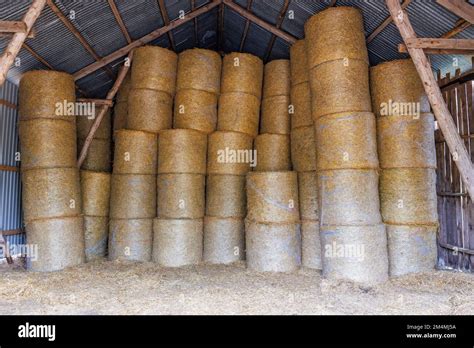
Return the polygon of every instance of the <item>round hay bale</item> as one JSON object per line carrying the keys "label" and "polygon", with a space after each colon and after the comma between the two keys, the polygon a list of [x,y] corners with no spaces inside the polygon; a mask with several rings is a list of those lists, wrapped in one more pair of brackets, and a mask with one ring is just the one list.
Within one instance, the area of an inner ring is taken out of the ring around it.
{"label": "round hay bale", "polygon": [[315,140],[318,150],[316,153],[316,167],[320,170],[343,169],[374,169],[378,168],[377,142],[376,139],[376,123],[374,114],[370,113],[350,112],[348,113],[334,114],[320,117],[315,124]]}
{"label": "round hay bale", "polygon": [[302,266],[313,269],[322,270],[321,247],[319,221],[313,220],[301,220],[301,234],[302,242],[301,240],[302,250]]}
{"label": "round hay bale", "polygon": [[286,134],[290,134],[291,127],[291,123],[289,110],[290,104],[290,100],[289,96],[277,96],[275,97],[266,98],[262,100],[262,109],[260,133]]}
{"label": "round hay bale", "polygon": [[411,59],[401,59],[382,63],[370,68],[371,93],[374,112],[379,116],[385,116],[390,115],[394,116],[407,115],[413,115],[415,110],[419,113],[430,113],[430,104],[421,80],[415,67]]}
{"label": "round hay bale", "polygon": [[257,156],[257,163],[254,169],[256,171],[280,171],[291,170],[290,147],[290,136],[281,134],[261,134],[255,138],[254,146]]}
{"label": "round hay bale", "polygon": [[198,90],[187,89],[178,91],[175,97],[174,115],[173,128],[194,129],[206,133],[211,133],[216,129],[217,121],[217,104],[218,98],[216,94]]}
{"label": "round hay bale", "polygon": [[432,114],[421,114],[420,117],[408,116],[390,116],[377,118],[377,132],[380,167],[385,169],[392,168],[406,168],[413,167],[436,168],[436,154],[434,134],[434,118]]}
{"label": "round hay bale", "polygon": [[58,109],[57,103],[61,103],[61,106],[70,105],[69,103],[75,103],[76,99],[75,94],[75,86],[73,76],[64,72],[39,70],[34,70],[24,73],[21,79],[19,87],[19,108],[18,108],[20,120],[27,120],[39,118],[45,118],[60,119],[72,122],[75,122],[75,115],[68,115],[62,110]]}
{"label": "round hay bale", "polygon": [[126,103],[128,101],[128,97],[131,87],[131,69],[129,69],[120,87],[117,92],[116,105],[119,103],[124,102]]}
{"label": "round hay bale", "polygon": [[61,217],[67,217],[80,216],[82,207],[79,174],[77,168],[51,168],[47,169],[34,169],[26,171],[22,173],[22,198],[25,223],[28,223],[34,220]]}
{"label": "round hay bale", "polygon": [[252,149],[252,137],[243,133],[227,131],[216,131],[209,135],[207,170],[209,174],[221,174],[244,175],[249,171],[256,161],[256,157]]}
{"label": "round hay bale", "polygon": [[301,83],[309,81],[308,76],[308,67],[307,62],[305,41],[303,38],[302,40],[298,40],[291,46],[290,51],[291,83],[292,86],[295,86]]}
{"label": "round hay bale", "polygon": [[308,126],[293,129],[290,136],[291,138],[290,144],[291,146],[291,157],[294,170],[299,172],[308,171],[312,171],[316,170],[316,146],[314,134],[314,126]]}
{"label": "round hay bale", "polygon": [[240,92],[254,95],[260,100],[262,92],[263,72],[263,63],[261,59],[251,54],[245,53],[232,52],[224,56],[223,61],[221,87],[221,93]]}
{"label": "round hay bale", "polygon": [[83,221],[82,217],[68,217],[64,218],[44,219],[31,222],[25,225],[26,232],[27,244],[36,246],[37,255],[27,255],[27,269],[31,271],[47,272],[60,270],[81,264],[85,262],[84,243],[84,234]]}
{"label": "round hay bale", "polygon": [[248,172],[246,179],[247,205],[247,219],[251,221],[273,223],[282,223],[299,222],[300,218],[299,213],[299,207],[297,173],[292,171],[283,171],[279,172]]}
{"label": "round hay bale", "polygon": [[246,214],[246,197],[245,184],[246,178],[242,175],[220,175],[210,174],[207,177],[206,192],[206,215],[211,217],[228,218],[243,218]]}
{"label": "round hay bale", "polygon": [[323,277],[330,279],[338,279],[347,280],[368,285],[372,285],[384,282],[388,280],[388,263],[387,240],[385,228],[383,224],[368,226],[321,226],[321,232],[320,232],[322,251]]}
{"label": "round hay bale", "polygon": [[438,225],[437,205],[436,182],[436,173],[434,169],[416,168],[401,168],[399,169],[389,169],[381,171],[380,178],[380,191],[381,211],[384,222],[390,224]]}
{"label": "round hay bale", "polygon": [[323,63],[330,61],[347,58],[360,60],[368,64],[369,62],[364,31],[363,19],[361,11],[354,7],[339,6],[337,7],[330,7],[312,16],[304,25],[308,65],[310,69]]}
{"label": "round hay bale", "polygon": [[19,122],[19,134],[21,149],[21,164],[22,170],[57,167],[75,167],[77,155],[76,144],[76,128],[74,123],[61,120],[43,119],[34,119],[32,120]]}
{"label": "round hay bale", "polygon": [[336,113],[361,111],[359,112],[371,112],[372,107],[369,89],[369,85],[368,66],[366,62],[359,60],[335,60],[320,65],[310,70],[310,81],[312,97],[312,113],[313,121],[324,115]]}
{"label": "round hay bale", "polygon": [[188,89],[204,91],[217,95],[220,91],[220,87],[221,69],[222,61],[219,53],[211,50],[196,48],[195,48],[182,51],[178,56],[177,85],[177,91]]}
{"label": "round hay bale", "polygon": [[176,87],[177,64],[178,58],[176,53],[168,49],[156,46],[143,46],[134,50],[133,63],[131,69],[131,89],[150,89],[165,92],[172,96],[174,95]]}
{"label": "round hay bale", "polygon": [[262,272],[294,272],[301,266],[301,229],[300,224],[296,223],[276,224],[264,224],[246,220],[245,225],[246,255],[247,267],[252,270]]}
{"label": "round hay bale", "polygon": [[152,218],[156,216],[156,175],[124,174],[112,174],[111,185],[110,210],[110,217],[113,219],[141,219]]}
{"label": "round hay bale", "polygon": [[85,253],[86,261],[88,262],[96,259],[105,257],[107,252],[107,245],[109,225],[109,220],[107,216],[83,216],[84,222]]}
{"label": "round hay bale", "polygon": [[302,220],[319,220],[318,197],[318,192],[317,173],[314,171],[310,171],[308,172],[298,172],[298,191],[299,197],[300,215]]}
{"label": "round hay bale", "polygon": [[158,174],[184,173],[195,174],[206,174],[207,135],[198,131],[190,129],[171,129],[169,130],[163,130],[160,134],[158,141]]}
{"label": "round hay bale", "polygon": [[113,128],[114,133],[118,130],[127,128],[128,103],[129,102],[117,102],[114,107]]}
{"label": "round hay bale", "polygon": [[244,220],[240,218],[232,218],[210,217],[206,216],[204,219],[204,236],[203,261],[214,264],[226,264],[245,259],[245,231]]}
{"label": "round hay bale", "polygon": [[111,176],[109,173],[80,170],[81,189],[83,212],[84,215],[98,217],[107,217],[109,214],[110,192],[111,182]]}
{"label": "round hay bale", "polygon": [[173,99],[169,94],[155,90],[145,89],[132,89],[129,94],[128,107],[127,128],[129,129],[145,131],[153,133],[157,133],[164,129],[170,129],[172,126],[172,115]]}
{"label": "round hay bale", "polygon": [[146,262],[151,260],[153,240],[153,219],[111,219],[109,225],[108,254],[109,260],[121,260],[142,261]]}
{"label": "round hay bale", "polygon": [[287,59],[277,59],[265,64],[264,69],[263,94],[263,98],[267,98],[277,96],[289,96],[290,92],[290,61]]}
{"label": "round hay bale", "polygon": [[205,208],[205,176],[201,174],[159,174],[157,180],[157,217],[162,218],[191,218],[189,219],[201,218],[204,216]]}
{"label": "round hay bale", "polygon": [[437,233],[437,227],[431,226],[414,226],[392,225],[386,225],[388,242],[389,268],[389,272],[390,276],[400,276],[412,273],[428,272],[434,269],[436,263],[437,253],[437,243],[436,239]]}
{"label": "round hay bale", "polygon": [[305,82],[291,87],[291,104],[293,108],[293,114],[290,114],[291,121],[291,125],[292,129],[307,126],[313,126],[313,120],[311,112],[311,92],[309,82]]}
{"label": "round hay bale", "polygon": [[375,225],[381,223],[380,208],[378,186],[378,173],[374,170],[350,169],[332,170],[318,172],[318,188],[321,226],[334,225]]}
{"label": "round hay bale", "polygon": [[[94,134],[94,139],[111,139],[111,129],[112,128],[111,121],[111,116],[110,109],[108,109],[98,128]],[[91,128],[95,121],[95,115],[98,116],[99,111],[97,109],[93,119],[85,116],[77,117],[77,138],[85,139],[88,135]]]}
{"label": "round hay bale", "polygon": [[220,95],[219,102],[217,124],[217,130],[222,131],[230,131],[241,132],[249,135],[255,137],[258,133],[260,114],[260,99],[259,99],[253,95],[244,93],[227,93]]}
{"label": "round hay bale", "polygon": [[153,226],[154,235],[153,242],[153,261],[162,266],[169,267],[177,267],[194,264],[198,264],[202,261],[203,245],[203,219],[154,219]]}
{"label": "round hay bale", "polygon": [[[112,168],[111,147],[111,139],[93,139],[91,143],[86,157],[81,167],[81,169],[93,171],[104,172],[110,172]],[[85,141],[84,139],[78,139],[77,142],[79,151],[81,151]]]}
{"label": "round hay bale", "polygon": [[114,165],[113,170],[114,174],[156,174],[157,170],[158,142],[158,138],[156,134],[142,131],[128,130],[125,129],[117,131],[115,142]]}

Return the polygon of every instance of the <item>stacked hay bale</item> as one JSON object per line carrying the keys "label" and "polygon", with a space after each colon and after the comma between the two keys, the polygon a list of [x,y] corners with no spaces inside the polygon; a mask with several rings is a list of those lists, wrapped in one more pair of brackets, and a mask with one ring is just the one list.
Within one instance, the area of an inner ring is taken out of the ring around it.
{"label": "stacked hay bale", "polygon": [[371,111],[371,103],[368,80],[368,57],[365,41],[362,15],[358,9],[350,7],[334,7],[325,10],[310,18],[305,25],[306,47],[312,99],[312,115],[315,127],[315,140],[317,145],[316,166],[318,173],[318,188],[320,215],[320,230],[322,250],[323,275],[328,278],[339,278],[369,284],[385,281],[388,277],[388,263],[386,235],[385,228],[381,221],[378,188],[378,166],[375,118]]}
{"label": "stacked hay bale", "polygon": [[381,172],[379,185],[382,217],[387,227],[390,275],[395,276],[433,269],[436,261],[436,237],[438,221],[437,212],[436,179],[436,157],[434,137],[434,118],[430,111],[430,106],[421,81],[411,58],[379,64],[371,69],[371,87],[373,107],[377,115],[378,144]]}
{"label": "stacked hay bale", "polygon": [[159,136],[158,177],[157,181],[158,193],[157,216],[153,224],[154,237],[153,246],[153,260],[163,266],[176,267],[198,263],[202,260],[203,246],[203,221],[205,206],[205,184],[207,141],[207,135],[197,130],[187,129],[171,129],[162,131]]}
{"label": "stacked hay bale", "polygon": [[75,89],[73,77],[65,73],[53,71],[32,71],[24,74],[20,82],[19,97],[19,112],[20,116],[19,131],[21,148],[22,192],[23,208],[27,239],[27,243],[36,247],[37,255],[33,254],[27,255],[27,268],[36,271],[51,271],[58,270],[84,262],[84,240],[83,221],[81,215],[81,196],[78,170],[76,164],[76,115],[67,115],[70,104],[75,102]]}
{"label": "stacked hay bale", "polygon": [[206,198],[206,215],[204,221],[204,261],[211,263],[229,263],[244,259],[245,239],[244,218],[246,214],[245,175],[255,163],[256,159],[252,150],[253,139],[258,133],[260,106],[263,72],[263,63],[259,58],[249,54],[239,53],[231,53],[224,57],[223,62],[221,92],[219,99],[217,126],[218,131],[208,135],[208,150]]}
{"label": "stacked hay bale", "polygon": [[311,95],[307,65],[305,40],[298,40],[290,49],[291,79],[291,103],[293,110],[291,117],[291,157],[294,170],[298,172],[299,203],[301,220],[302,250],[302,265],[309,268],[321,269],[321,251],[319,227],[319,218],[317,193],[316,154],[316,146],[314,138],[314,130],[311,112]]}
{"label": "stacked hay bale", "polygon": [[113,130],[114,131],[126,128],[127,123],[128,105],[128,96],[130,91],[131,85],[131,70],[129,70],[118,91],[116,101],[114,107]]}

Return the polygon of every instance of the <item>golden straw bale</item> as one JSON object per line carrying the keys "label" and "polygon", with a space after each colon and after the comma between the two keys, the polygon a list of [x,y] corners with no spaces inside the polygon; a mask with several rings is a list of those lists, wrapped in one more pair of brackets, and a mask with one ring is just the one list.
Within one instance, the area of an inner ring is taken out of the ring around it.
{"label": "golden straw bale", "polygon": [[209,137],[207,170],[209,174],[223,174],[244,175],[250,170],[253,163],[257,160],[252,149],[252,137],[244,133],[223,131],[217,131],[210,134]]}
{"label": "golden straw bale", "polygon": [[206,216],[204,219],[204,232],[203,261],[213,264],[226,264],[245,259],[245,232],[244,219],[240,218],[232,218],[210,217]]}
{"label": "golden straw bale", "polygon": [[178,91],[175,97],[175,101],[173,127],[175,128],[194,129],[206,133],[211,133],[216,129],[217,121],[217,104],[218,98],[216,94],[211,93],[199,90],[184,89]]}
{"label": "golden straw bale", "polygon": [[[95,171],[110,172],[112,167],[111,150],[111,139],[93,139],[88,150],[87,155],[80,169]],[[78,139],[78,147],[79,151],[81,151],[85,141],[84,139]]]}
{"label": "golden straw bale", "polygon": [[118,130],[127,128],[128,107],[128,102],[117,102],[114,106],[113,128],[114,133]]}
{"label": "golden straw bale", "polygon": [[291,125],[292,129],[301,127],[306,126],[313,126],[313,120],[311,112],[311,92],[309,82],[305,82],[291,87],[291,104],[293,108],[293,114],[290,114],[291,121]]}
{"label": "golden straw bale", "polygon": [[260,114],[260,99],[251,94],[241,93],[227,93],[220,95],[219,100],[217,126],[217,130],[222,131],[232,131],[245,133],[255,137],[258,133]]}
{"label": "golden straw bale", "polygon": [[[90,118],[85,116],[81,116],[77,117],[77,138],[85,139],[88,135],[91,128],[95,121],[95,116],[99,116],[98,115],[99,110],[96,109],[96,112],[93,118]],[[104,116],[98,128],[94,134],[94,139],[111,139],[111,127],[112,129],[111,120],[111,114],[109,109]]]}
{"label": "golden straw bale", "polygon": [[305,127],[296,128],[291,131],[291,139],[290,143],[291,147],[291,156],[293,167],[293,169],[299,172],[308,171],[312,171],[316,170],[316,146],[314,134],[314,126],[307,126]]}
{"label": "golden straw bale", "polygon": [[109,173],[80,170],[81,189],[83,210],[83,215],[94,216],[107,217],[109,214],[110,190],[111,176]]}
{"label": "golden straw bale", "polygon": [[117,131],[116,136],[113,174],[156,174],[157,170],[158,142],[158,138],[156,134],[147,132],[124,129]]}
{"label": "golden straw bale", "polygon": [[254,146],[257,156],[257,163],[254,169],[256,171],[280,171],[291,170],[290,147],[290,136],[282,134],[261,134],[255,138]]}
{"label": "golden straw bale", "polygon": [[146,131],[156,133],[164,129],[170,129],[172,126],[172,115],[173,99],[169,94],[160,91],[148,89],[132,89],[129,94],[128,107],[127,128],[129,129]]}
{"label": "golden straw bale", "polygon": [[261,59],[251,54],[234,52],[224,56],[223,61],[221,85],[221,94],[232,92],[241,92],[254,95],[260,100],[262,92],[263,72],[263,63]]}
{"label": "golden straw bale", "polygon": [[314,171],[309,171],[307,172],[298,172],[298,185],[299,197],[300,215],[302,220],[319,220],[318,197],[318,192],[317,173]]}
{"label": "golden straw bale", "polygon": [[289,110],[290,102],[290,96],[277,96],[275,97],[266,98],[262,100],[262,105],[261,126],[260,133],[286,134],[290,134],[291,127],[291,123]]}
{"label": "golden straw bale", "polygon": [[290,92],[290,61],[287,59],[277,59],[265,64],[264,69],[263,94],[263,98],[267,98],[277,96],[289,96]]}
{"label": "golden straw bale", "polygon": [[241,175],[228,175],[210,174],[207,176],[206,193],[206,215],[211,217],[228,218],[243,218],[246,214],[246,205],[245,176]]}
{"label": "golden straw bale", "polygon": [[313,220],[302,220],[301,224],[302,250],[302,266],[313,269],[322,270],[321,247],[320,236],[319,221]]}
{"label": "golden straw bale", "polygon": [[109,226],[108,255],[109,260],[123,260],[142,261],[146,262],[151,260],[153,239],[153,232],[152,227],[153,223],[153,219],[111,219]]}
{"label": "golden straw bale", "polygon": [[106,256],[107,250],[107,244],[109,225],[109,219],[107,215],[106,217],[100,216],[84,216],[84,231],[85,253],[86,261],[91,261],[95,259],[101,258]]}
{"label": "golden straw bale", "polygon": [[188,89],[201,90],[218,95],[220,91],[221,68],[222,62],[219,53],[211,50],[196,48],[195,48],[182,51],[178,56],[177,85],[177,91]]}
{"label": "golden straw bale", "polygon": [[306,53],[305,40],[301,39],[303,40],[298,40],[291,46],[290,51],[291,83],[292,86],[295,86],[301,83],[309,81],[308,68]]}

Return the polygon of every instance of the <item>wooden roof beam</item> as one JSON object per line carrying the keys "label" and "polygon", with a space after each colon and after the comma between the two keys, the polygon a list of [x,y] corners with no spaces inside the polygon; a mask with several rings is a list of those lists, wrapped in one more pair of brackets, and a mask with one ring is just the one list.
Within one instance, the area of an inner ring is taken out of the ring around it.
{"label": "wooden roof beam", "polygon": [[[372,33],[368,36],[366,40],[367,44],[369,43],[379,34],[391,23],[392,23],[392,17],[390,16],[388,16]],[[401,6],[403,10],[404,9],[410,4],[412,0],[404,0]]]}
{"label": "wooden roof beam", "polygon": [[450,38],[460,33],[472,25],[472,24],[463,19],[460,19],[452,29],[441,36],[441,38]]}
{"label": "wooden roof beam", "polygon": [[[195,44],[197,45],[199,44],[198,31],[198,23],[197,18],[195,18],[193,19],[194,29],[194,36]],[[191,10],[194,11],[195,9],[195,0],[191,0]]]}
{"label": "wooden roof beam", "polygon": [[465,1],[457,0],[435,0],[439,5],[445,8],[459,17],[469,22],[469,23],[474,24],[474,7]]}
{"label": "wooden roof beam", "polygon": [[[248,19],[246,19],[246,23],[245,25],[244,32],[243,32],[239,48],[239,52],[242,52],[243,48],[248,32],[250,24],[250,20]],[[250,11],[253,1],[254,0],[247,0],[247,11]]]}
{"label": "wooden roof beam", "polygon": [[111,10],[128,44],[132,42],[132,40],[120,14],[120,13],[116,5],[114,0],[108,0],[108,3]]}
{"label": "wooden roof beam", "polygon": [[23,21],[1,21],[0,19],[0,37],[8,37],[12,36],[16,33],[25,33],[27,36],[27,38],[34,38],[35,36],[35,31],[33,27],[28,33],[28,29],[26,25]]}
{"label": "wooden roof beam", "polygon": [[[277,19],[275,27],[278,29],[280,29],[288,9],[289,5],[289,0],[285,0],[281,10]],[[276,37],[273,33],[265,54],[264,61],[267,62],[269,58],[275,42],[276,38]]]}
{"label": "wooden roof beam", "polygon": [[[166,26],[168,26],[170,22],[167,10],[165,5],[164,0],[158,0],[158,3],[161,15],[163,19],[165,27]],[[176,48],[174,38],[171,31],[168,31],[167,34],[171,47],[173,51],[176,51]]]}

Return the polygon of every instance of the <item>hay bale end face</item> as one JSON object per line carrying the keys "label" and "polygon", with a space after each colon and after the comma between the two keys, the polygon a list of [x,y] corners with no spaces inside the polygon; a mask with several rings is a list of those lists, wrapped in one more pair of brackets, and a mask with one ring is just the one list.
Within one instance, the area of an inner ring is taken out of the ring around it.
{"label": "hay bale end face", "polygon": [[203,261],[214,264],[226,264],[245,259],[245,233],[244,218],[232,218],[210,217],[206,216],[204,219],[204,236]]}
{"label": "hay bale end face", "polygon": [[257,157],[257,164],[254,169],[256,171],[280,171],[291,170],[290,147],[290,136],[281,134],[261,134],[255,138],[254,146]]}
{"label": "hay bale end face", "polygon": [[220,91],[221,67],[222,63],[220,55],[215,51],[197,48],[182,51],[178,56],[177,89],[178,92],[182,90],[196,90],[205,91],[217,95]]}
{"label": "hay bale end face", "polygon": [[265,64],[264,69],[263,94],[263,99],[277,96],[288,96],[290,93],[290,61],[286,59],[277,59]]}
{"label": "hay bale end face", "polygon": [[245,183],[246,179],[244,175],[230,175],[210,174],[207,176],[206,191],[206,215],[209,217],[232,218],[244,218],[246,214],[246,198]]}
{"label": "hay bale end face", "polygon": [[239,92],[234,93],[229,93],[221,94],[219,98],[217,129],[220,131],[231,131],[244,133],[254,137],[258,134],[260,115],[260,99],[253,95]]}
{"label": "hay bale end face", "polygon": [[168,93],[149,89],[132,89],[129,94],[128,101],[128,108],[126,124],[128,129],[145,131],[153,133],[157,133],[162,130],[171,128],[172,124],[172,115],[173,99]]}
{"label": "hay bale end face", "polygon": [[111,219],[109,225],[108,254],[109,260],[151,261],[153,233],[153,219]]}
{"label": "hay bale end face", "polygon": [[261,59],[251,54],[234,52],[224,56],[222,69],[221,92],[223,94],[233,92],[240,92],[250,94],[255,96],[260,100],[262,93],[263,71],[263,63]]}
{"label": "hay bale end face", "polygon": [[218,96],[215,94],[200,90],[184,89],[178,91],[175,96],[174,117],[174,128],[179,128],[194,129],[206,133],[211,133],[216,129],[217,121],[217,108]]}
{"label": "hay bale end face", "polygon": [[117,131],[115,144],[114,167],[114,174],[156,174],[157,168],[158,144],[158,138],[156,134],[147,132],[124,129]]}

